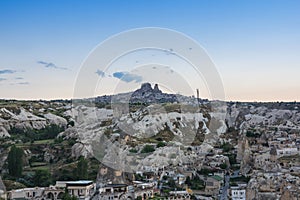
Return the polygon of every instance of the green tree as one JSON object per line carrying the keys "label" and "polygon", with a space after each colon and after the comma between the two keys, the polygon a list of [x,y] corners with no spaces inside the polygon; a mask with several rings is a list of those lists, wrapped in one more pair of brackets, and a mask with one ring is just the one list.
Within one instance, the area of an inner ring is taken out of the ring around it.
{"label": "green tree", "polygon": [[22,175],[23,167],[23,157],[24,153],[22,149],[17,147],[14,145],[13,145],[10,150],[10,151],[8,155],[8,170],[10,175],[14,177],[18,178]]}
{"label": "green tree", "polygon": [[186,183],[189,187],[191,184],[191,180],[189,176],[188,175],[185,181],[185,185]]}
{"label": "green tree", "polygon": [[226,163],[222,163],[221,165],[220,163],[220,168],[222,169],[226,169],[227,168],[227,164]]}
{"label": "green tree", "polygon": [[71,196],[68,191],[66,187],[65,189],[65,192],[63,196],[62,200],[76,200],[78,199],[74,196]]}
{"label": "green tree", "polygon": [[51,179],[51,175],[49,171],[47,170],[38,170],[34,172],[36,173],[35,174],[33,178],[33,182],[35,186],[45,187],[50,185],[52,181]]}
{"label": "green tree", "polygon": [[224,143],[223,143],[221,147],[222,147],[223,151],[224,152],[228,152],[232,150],[233,148],[233,147],[230,143],[226,142]]}
{"label": "green tree", "polygon": [[202,180],[197,176],[196,176],[191,180],[191,184],[190,188],[196,190],[201,190],[205,188],[204,184],[205,185],[203,180]]}
{"label": "green tree", "polygon": [[76,178],[79,179],[87,179],[88,177],[88,164],[87,160],[83,157],[81,156],[79,159],[78,164],[77,162],[77,167],[75,171],[76,171]]}
{"label": "green tree", "polygon": [[173,178],[169,178],[168,181],[167,185],[171,188],[174,189],[176,188],[176,184]]}

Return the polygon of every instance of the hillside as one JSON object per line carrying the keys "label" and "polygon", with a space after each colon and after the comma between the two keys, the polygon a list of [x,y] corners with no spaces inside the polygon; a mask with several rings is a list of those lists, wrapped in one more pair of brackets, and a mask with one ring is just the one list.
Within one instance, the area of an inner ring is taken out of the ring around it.
{"label": "hillside", "polygon": [[[42,170],[47,171],[52,180],[73,180],[77,177],[74,171],[80,158],[84,157],[88,162],[88,179],[113,179],[113,171],[130,172],[143,171],[147,167],[155,167],[171,165],[176,166],[194,160],[210,152],[215,148],[229,142],[233,146],[237,146],[243,137],[267,139],[268,134],[283,130],[291,134],[300,132],[300,104],[295,102],[287,103],[253,103],[227,102],[211,102],[190,97],[178,96],[161,92],[157,85],[153,88],[148,84],[144,84],[140,89],[130,93],[98,97],[95,102],[89,100],[65,101],[15,101],[1,100],[0,105],[0,136],[1,140],[0,151],[0,168],[3,179],[15,180],[27,186],[34,185],[32,178],[37,171]],[[8,175],[7,158],[9,149],[14,145],[24,150],[24,168],[22,177],[15,179]],[[110,175],[104,175],[100,173],[102,166],[106,166],[113,170]]]}

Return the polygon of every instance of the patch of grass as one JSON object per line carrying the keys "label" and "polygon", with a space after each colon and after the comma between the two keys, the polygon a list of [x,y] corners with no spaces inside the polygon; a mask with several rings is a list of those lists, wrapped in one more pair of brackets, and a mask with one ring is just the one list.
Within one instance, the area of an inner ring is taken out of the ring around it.
{"label": "patch of grass", "polygon": [[44,162],[33,162],[30,164],[32,168],[34,167],[38,167],[45,166],[48,164]]}
{"label": "patch of grass", "polygon": [[40,140],[34,141],[33,145],[34,144],[50,144],[54,143],[54,139],[48,139],[44,140]]}
{"label": "patch of grass", "polygon": [[179,104],[166,104],[165,103],[164,108],[167,113],[172,112],[176,112],[181,113],[181,105]]}
{"label": "patch of grass", "polygon": [[32,167],[29,169],[33,171],[42,170],[50,170],[50,165],[45,165],[45,166]]}

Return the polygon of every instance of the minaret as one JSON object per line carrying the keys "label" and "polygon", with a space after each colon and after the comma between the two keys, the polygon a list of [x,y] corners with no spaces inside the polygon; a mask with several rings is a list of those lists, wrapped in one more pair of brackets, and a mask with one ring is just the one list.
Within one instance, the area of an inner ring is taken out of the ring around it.
{"label": "minaret", "polygon": [[197,102],[199,102],[199,89],[196,89],[197,98]]}

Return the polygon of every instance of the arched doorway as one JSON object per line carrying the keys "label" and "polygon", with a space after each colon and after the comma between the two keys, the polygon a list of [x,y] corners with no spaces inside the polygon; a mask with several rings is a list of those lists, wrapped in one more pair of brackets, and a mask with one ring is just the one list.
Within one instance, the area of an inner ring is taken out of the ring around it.
{"label": "arched doorway", "polygon": [[63,199],[64,195],[64,193],[62,192],[60,192],[57,197],[57,199]]}
{"label": "arched doorway", "polygon": [[55,200],[53,199],[55,198],[53,193],[51,192],[50,191],[47,195],[47,199]]}

